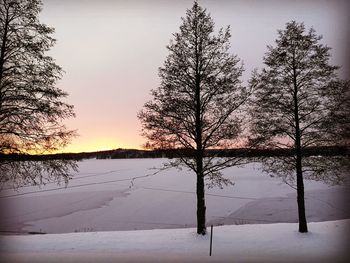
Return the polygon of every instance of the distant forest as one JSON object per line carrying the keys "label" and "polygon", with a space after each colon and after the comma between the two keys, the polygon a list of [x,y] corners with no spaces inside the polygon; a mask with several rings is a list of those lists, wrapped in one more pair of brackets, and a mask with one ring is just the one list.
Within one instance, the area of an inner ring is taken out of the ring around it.
{"label": "distant forest", "polygon": [[[124,159],[147,158],[176,158],[179,156],[186,156],[190,157],[194,154],[192,151],[184,149],[168,149],[148,150],[126,149],[115,149],[115,150],[75,153],[65,153],[41,155],[17,154],[0,154],[0,160],[12,160],[25,161],[30,160],[34,161],[59,159],[74,160],[93,159],[91,158],[102,159]],[[207,157],[211,157],[215,156],[220,157],[248,157],[246,158],[261,157],[288,156],[292,156],[294,153],[293,149],[257,149],[238,148],[234,149],[211,149],[206,151],[205,154]],[[305,149],[304,156],[350,156],[350,149],[346,146],[329,146],[327,147],[314,147]]]}

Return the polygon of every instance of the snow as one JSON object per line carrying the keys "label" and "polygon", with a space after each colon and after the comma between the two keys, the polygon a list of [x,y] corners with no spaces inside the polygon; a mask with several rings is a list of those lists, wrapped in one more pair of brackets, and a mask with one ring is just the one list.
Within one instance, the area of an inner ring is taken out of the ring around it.
{"label": "snow", "polygon": [[126,262],[346,262],[346,245],[350,241],[348,233],[350,220],[344,220],[309,223],[309,233],[298,233],[296,223],[289,223],[221,226],[214,227],[213,242],[213,254],[209,258],[209,243],[210,235],[202,236],[197,235],[194,228],[103,232],[35,235],[31,236],[1,236],[1,245],[0,252],[2,256],[3,262]]}
{"label": "snow", "polygon": [[[51,191],[45,191],[57,188],[56,184],[48,184],[40,189],[33,187],[20,188],[18,192],[11,190],[0,191],[0,206],[5,213],[0,217],[0,230],[21,233],[26,233],[30,231],[50,233],[62,233],[96,231],[141,230],[149,229],[194,227],[196,223],[196,210],[195,177],[193,173],[186,170],[179,171],[174,168],[152,176],[140,177],[155,172],[151,167],[160,167],[167,159],[125,159],[121,160],[85,160],[79,163],[79,173],[75,174],[67,189],[62,189]],[[206,189],[207,222],[214,225],[271,223],[282,222],[297,222],[296,191],[287,185],[279,178],[273,178],[261,172],[257,163],[253,163],[242,167],[232,167],[224,170],[224,176],[231,179],[236,184],[222,189]],[[345,219],[350,218],[350,213],[348,207],[343,207],[350,202],[350,196],[345,192],[349,189],[348,185],[338,186],[328,186],[321,182],[309,181],[305,180],[306,212],[308,221],[312,222]],[[135,176],[141,178],[131,181]]]}
{"label": "snow", "polygon": [[49,184],[40,188],[24,187],[17,191],[7,190],[0,192],[0,206],[4,212],[0,218],[0,230],[4,233],[26,233],[30,231],[49,233],[44,235],[0,235],[0,262],[7,262],[196,262],[348,262],[345,257],[349,236],[350,213],[348,205],[350,201],[349,184],[338,186],[329,186],[321,182],[305,180],[306,213],[310,233],[302,234],[298,232],[296,197],[295,190],[282,182],[281,178],[274,178],[260,172],[258,162],[241,167],[232,167],[224,170],[224,176],[231,179],[236,184],[222,189],[206,189],[207,223],[214,225],[213,256],[209,257],[209,236],[200,236],[195,233],[196,211],[195,176],[190,171],[173,169],[151,176],[144,176],[155,172],[149,168],[161,166],[165,159],[134,159],[130,160],[85,160],[79,163],[80,170],[73,178],[66,189],[56,189],[57,185]]}

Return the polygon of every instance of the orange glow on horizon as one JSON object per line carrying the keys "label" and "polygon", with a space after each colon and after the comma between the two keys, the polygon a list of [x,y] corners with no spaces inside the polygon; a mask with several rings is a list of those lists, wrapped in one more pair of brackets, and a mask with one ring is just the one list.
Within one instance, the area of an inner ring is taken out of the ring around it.
{"label": "orange glow on horizon", "polygon": [[56,153],[73,153],[88,152],[103,151],[116,149],[120,148],[127,149],[141,149],[143,148],[139,145],[134,144],[130,144],[119,142],[114,139],[110,139],[106,138],[107,139],[96,139],[92,141],[88,142],[73,142],[64,148],[55,152]]}

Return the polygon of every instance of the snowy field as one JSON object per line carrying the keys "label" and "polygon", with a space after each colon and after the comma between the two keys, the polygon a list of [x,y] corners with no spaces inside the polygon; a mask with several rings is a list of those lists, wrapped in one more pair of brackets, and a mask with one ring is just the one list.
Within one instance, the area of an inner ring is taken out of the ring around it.
{"label": "snowy field", "polygon": [[[55,184],[49,184],[40,188],[30,187],[24,187],[17,191],[7,190],[0,192],[0,204],[2,212],[0,219],[0,231],[4,234],[18,233],[23,234],[30,232],[58,233],[106,231],[125,230],[138,230],[194,227],[196,223],[196,208],[195,175],[185,169],[181,171],[173,169],[151,176],[145,176],[154,173],[153,167],[159,167],[167,159],[123,159],[119,160],[85,160],[79,163],[79,173],[74,175],[67,188],[60,187]],[[208,225],[234,225],[288,222],[295,223],[297,218],[296,191],[278,178],[272,178],[258,170],[260,164],[250,164],[240,168],[235,167],[224,170],[225,177],[232,179],[235,185],[220,189],[214,188],[206,191],[207,216]],[[350,218],[348,189],[350,185],[336,186],[329,186],[319,182],[305,181],[306,199],[306,214],[309,222],[314,222],[345,219]]]}
{"label": "snowy field", "polygon": [[349,259],[346,254],[349,242],[348,227],[350,220],[309,223],[309,233],[303,234],[297,232],[297,223],[291,223],[221,226],[214,228],[212,256],[209,256],[209,236],[198,236],[193,228],[177,229],[101,232],[17,236],[6,236],[0,237],[0,254],[2,262],[13,263],[33,262],[37,263],[58,262],[84,263],[107,262],[193,262],[227,262],[250,263],[254,262],[265,263],[315,263],[348,263]]}

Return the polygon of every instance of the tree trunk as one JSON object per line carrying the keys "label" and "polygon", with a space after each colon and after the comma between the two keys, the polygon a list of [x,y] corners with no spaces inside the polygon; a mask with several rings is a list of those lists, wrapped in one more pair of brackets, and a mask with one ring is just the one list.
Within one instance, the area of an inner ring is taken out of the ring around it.
{"label": "tree trunk", "polygon": [[294,96],[293,95],[294,103],[294,107],[295,129],[295,140],[296,160],[296,164],[297,186],[297,200],[298,208],[299,228],[299,232],[303,233],[308,232],[305,211],[304,189],[302,169],[302,160],[301,137],[300,125],[299,114],[298,95],[297,74],[296,70],[295,57],[293,53],[293,74]]}
{"label": "tree trunk", "polygon": [[206,215],[205,196],[203,170],[203,157],[199,155],[201,154],[197,152],[197,159],[196,157],[197,167],[197,187],[196,191],[197,195],[197,233],[200,234],[205,235],[206,233]]}
{"label": "tree trunk", "polygon": [[2,44],[0,50],[0,110],[2,109],[3,99],[3,89],[2,85],[3,81],[3,77],[5,58],[5,54],[7,42],[7,38],[9,22],[9,18],[8,9],[6,9],[6,15],[4,29],[2,40]]}
{"label": "tree trunk", "polygon": [[2,44],[0,48],[0,83],[2,82],[3,74],[3,70],[5,59],[5,54],[7,42],[7,38],[9,23],[9,18],[8,9],[6,9],[6,15],[4,29],[2,39]]}
{"label": "tree trunk", "polygon": [[201,119],[200,104],[201,106],[200,99],[200,91],[199,78],[197,74],[196,93],[196,154],[195,158],[196,162],[197,187],[196,191],[197,195],[197,233],[204,235],[206,234],[206,211],[204,189],[203,161],[202,137],[202,126]]}
{"label": "tree trunk", "polygon": [[302,173],[301,152],[299,148],[299,151],[297,146],[296,172],[297,176],[297,199],[298,207],[299,227],[299,232],[304,233],[308,232],[306,217],[305,212],[304,190],[303,177]]}
{"label": "tree trunk", "polygon": [[204,235],[206,234],[206,216],[205,195],[203,167],[203,163],[204,151],[202,143],[202,127],[201,110],[200,81],[201,83],[200,76],[199,64],[200,56],[198,37],[196,33],[195,46],[196,61],[195,88],[195,117],[196,139],[196,154],[195,158],[196,162],[197,190],[196,188],[197,198],[197,233]]}

